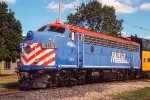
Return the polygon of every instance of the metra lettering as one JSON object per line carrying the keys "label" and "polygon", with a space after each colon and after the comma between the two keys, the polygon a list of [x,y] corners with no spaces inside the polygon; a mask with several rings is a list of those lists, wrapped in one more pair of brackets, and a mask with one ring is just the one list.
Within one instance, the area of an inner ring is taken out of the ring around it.
{"label": "metra lettering", "polygon": [[129,63],[125,58],[125,54],[123,53],[112,52],[111,61],[113,63]]}

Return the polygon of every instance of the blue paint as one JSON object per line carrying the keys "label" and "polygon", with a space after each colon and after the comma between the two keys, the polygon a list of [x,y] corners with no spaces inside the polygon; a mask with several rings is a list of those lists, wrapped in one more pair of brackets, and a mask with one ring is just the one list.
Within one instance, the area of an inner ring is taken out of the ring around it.
{"label": "blue paint", "polygon": [[[67,28],[63,34],[62,34],[54,32],[42,31],[44,32],[32,32],[32,34],[34,38],[30,39],[29,39],[26,37],[24,38],[23,43],[31,42],[36,43],[48,42],[52,42],[56,43],[57,47],[55,50],[56,54],[56,65],[52,67],[52,69],[59,70],[60,70],[63,68],[117,68],[129,68],[134,67],[132,68],[140,69],[140,49],[138,52],[125,50],[114,48],[102,46],[95,45],[89,44],[85,44],[84,41],[79,41],[79,35],[77,32],[76,35],[75,40],[72,40],[68,38],[68,33],[72,31],[68,30]],[[112,60],[112,52],[121,54],[123,57],[125,54],[125,59],[123,59],[129,63],[117,63],[117,61],[113,59],[114,61],[113,63]],[[19,66],[20,71],[21,70],[25,70],[30,71],[28,70],[45,69],[51,69],[51,67],[45,66]],[[93,52],[91,52],[91,46],[95,47]]]}
{"label": "blue paint", "polygon": [[20,70],[24,71],[37,70],[57,70],[57,67],[55,66],[30,66],[28,65],[22,66],[21,65],[17,68]]}

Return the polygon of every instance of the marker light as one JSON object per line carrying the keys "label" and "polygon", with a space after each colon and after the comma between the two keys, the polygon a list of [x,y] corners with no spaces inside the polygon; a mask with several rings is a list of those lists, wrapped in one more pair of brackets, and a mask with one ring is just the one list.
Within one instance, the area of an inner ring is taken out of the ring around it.
{"label": "marker light", "polygon": [[35,59],[34,63],[35,62],[37,64],[39,62],[38,59]]}
{"label": "marker light", "polygon": [[30,40],[33,39],[33,32],[31,31],[30,30],[27,34],[27,38]]}

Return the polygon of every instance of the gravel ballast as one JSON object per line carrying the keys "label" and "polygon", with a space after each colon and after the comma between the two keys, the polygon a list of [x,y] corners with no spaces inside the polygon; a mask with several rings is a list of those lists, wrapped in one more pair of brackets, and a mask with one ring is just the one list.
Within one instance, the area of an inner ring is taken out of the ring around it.
{"label": "gravel ballast", "polygon": [[[109,82],[101,83],[89,84],[81,85],[70,87],[61,87],[53,89],[49,88],[50,89],[34,90],[28,91],[10,90],[0,89],[0,100],[90,100],[105,99],[110,100],[112,99],[108,96],[106,95],[110,94],[114,94],[121,93],[126,91],[130,91],[140,89],[146,87],[150,87],[150,83],[149,81],[137,80],[139,81],[135,81],[117,82]],[[7,91],[9,92],[7,94],[6,90]],[[4,90],[5,92],[3,92]]]}

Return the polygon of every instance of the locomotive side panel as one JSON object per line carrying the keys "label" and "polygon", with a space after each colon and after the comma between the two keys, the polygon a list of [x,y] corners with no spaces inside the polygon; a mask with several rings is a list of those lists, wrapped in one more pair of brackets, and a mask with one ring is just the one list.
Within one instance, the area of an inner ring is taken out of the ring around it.
{"label": "locomotive side panel", "polygon": [[137,69],[141,69],[141,62],[140,55],[140,51],[138,52],[133,52],[133,57],[132,58],[134,67],[133,65],[133,68]]}
{"label": "locomotive side panel", "polygon": [[104,38],[101,37],[101,38],[93,36],[85,36],[85,45],[84,50],[85,52],[84,57],[85,55],[84,64],[83,68],[106,68],[127,69],[133,68],[138,69],[140,69],[140,62],[139,64],[140,58],[140,47],[138,45],[134,45],[121,42],[113,40],[108,40]]}
{"label": "locomotive side panel", "polygon": [[[140,65],[139,60],[140,62],[140,56],[139,52],[135,52],[124,50],[112,48],[100,46],[93,45],[87,44],[85,44],[85,49],[84,66],[82,67],[95,68],[120,68],[122,69],[131,68],[131,67],[140,69]],[[93,52],[91,52],[91,48],[94,48]]]}
{"label": "locomotive side panel", "polygon": [[70,32],[68,31],[64,34],[66,34],[64,38],[62,39],[56,38],[60,41],[56,43],[59,45],[60,45],[58,49],[58,53],[57,55],[58,59],[57,64],[59,68],[60,66],[60,70],[62,68],[76,68],[77,66],[77,45],[75,41],[76,40],[69,39],[68,33]]}
{"label": "locomotive side panel", "polygon": [[83,45],[85,46],[84,49],[85,53],[84,51],[85,55],[84,53],[84,66],[82,67],[91,66],[91,67],[94,66],[99,66],[101,64],[101,60],[99,59],[101,59],[100,52],[101,47],[99,46],[87,44]]}

